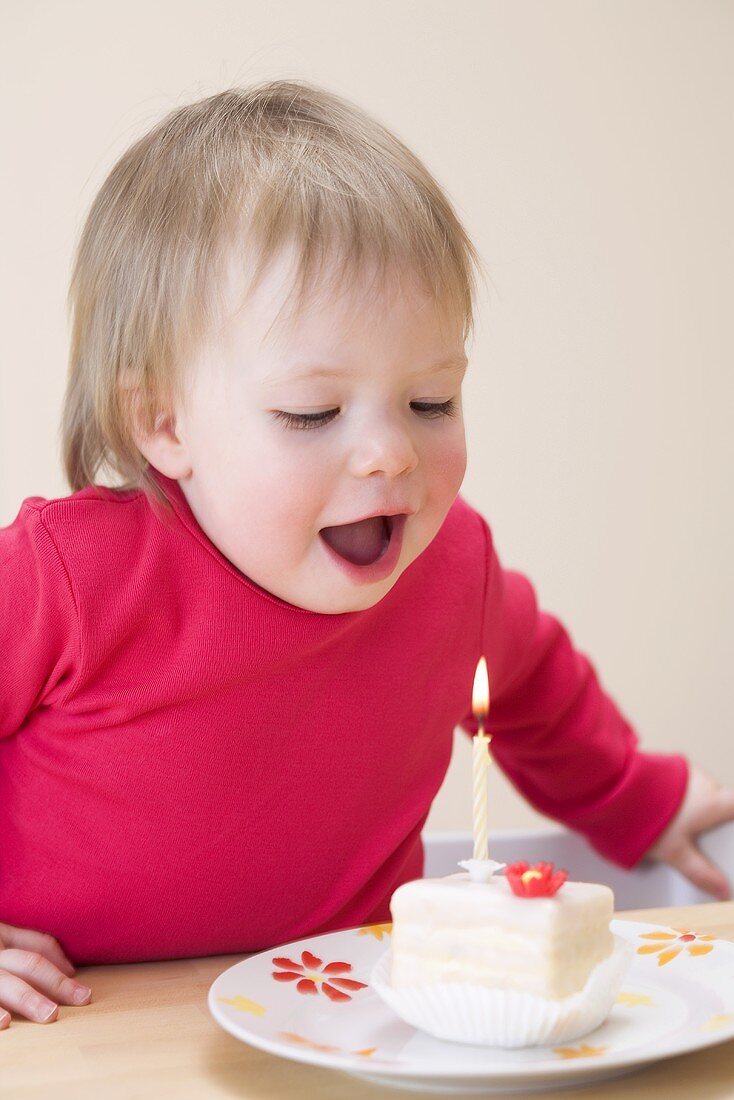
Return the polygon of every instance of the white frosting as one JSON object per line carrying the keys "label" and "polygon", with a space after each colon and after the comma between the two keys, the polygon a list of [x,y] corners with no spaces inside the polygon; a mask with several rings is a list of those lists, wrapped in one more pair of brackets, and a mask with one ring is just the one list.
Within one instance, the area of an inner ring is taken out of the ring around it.
{"label": "white frosting", "polygon": [[466,871],[441,878],[416,880],[404,884],[392,894],[392,983],[395,988],[427,982],[468,981],[496,988],[517,989],[559,999],[582,988],[592,969],[612,952],[613,940],[608,924],[613,914],[613,893],[606,885],[567,881],[553,897],[543,898],[516,897],[504,877],[492,877],[488,882],[473,882]]}

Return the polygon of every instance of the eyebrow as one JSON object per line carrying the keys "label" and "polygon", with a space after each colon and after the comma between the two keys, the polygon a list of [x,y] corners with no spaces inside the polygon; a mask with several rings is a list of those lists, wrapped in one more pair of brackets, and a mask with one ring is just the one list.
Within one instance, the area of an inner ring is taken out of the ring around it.
{"label": "eyebrow", "polygon": [[[329,378],[338,377],[347,372],[335,367],[330,367],[317,364],[311,366],[307,365],[291,374],[286,374],[275,376],[268,376],[264,381],[275,383],[283,381],[295,381],[307,378]],[[411,378],[426,374],[434,374],[448,369],[459,370],[465,370],[468,365],[467,357],[453,357],[426,368],[421,368],[412,373]]]}

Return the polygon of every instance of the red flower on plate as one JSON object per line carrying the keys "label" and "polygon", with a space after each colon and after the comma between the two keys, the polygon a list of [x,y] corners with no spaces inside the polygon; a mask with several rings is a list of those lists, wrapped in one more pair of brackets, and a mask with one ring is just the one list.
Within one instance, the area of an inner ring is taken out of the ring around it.
{"label": "red flower on plate", "polygon": [[287,982],[297,981],[296,989],[301,994],[317,994],[320,989],[331,1001],[348,1001],[352,999],[350,993],[345,990],[355,991],[366,988],[366,984],[343,976],[352,970],[351,964],[341,961],[337,961],[324,965],[322,960],[306,950],[301,953],[301,962],[299,963],[285,957],[277,957],[272,959],[273,964],[281,969],[271,974],[276,981]]}
{"label": "red flower on plate", "polygon": [[539,862],[531,866],[525,860],[506,866],[505,875],[514,894],[521,897],[549,897],[554,895],[568,878],[568,873],[564,870],[554,871],[552,863]]}

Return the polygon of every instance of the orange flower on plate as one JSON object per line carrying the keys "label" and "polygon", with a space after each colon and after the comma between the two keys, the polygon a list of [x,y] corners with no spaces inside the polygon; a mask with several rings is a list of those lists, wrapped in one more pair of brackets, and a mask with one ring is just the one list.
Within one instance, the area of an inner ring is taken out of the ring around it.
{"label": "orange flower on plate", "polygon": [[374,1054],[377,1049],[376,1047],[363,1049],[354,1051],[343,1051],[338,1047],[316,1043],[296,1033],[284,1032],[280,1032],[280,1037],[290,1042],[304,1045],[317,1051],[329,1053],[346,1053],[366,1058]]}
{"label": "orange flower on plate", "polygon": [[296,1033],[285,1032],[281,1032],[280,1037],[290,1042],[300,1044],[308,1047],[314,1050],[326,1053],[331,1053],[340,1052],[340,1048],[333,1046],[314,1042]]}
{"label": "orange flower on plate", "polygon": [[715,940],[715,936],[707,935],[699,935],[684,929],[674,929],[674,932],[655,932],[640,934],[641,939],[651,940],[656,942],[637,947],[637,954],[658,954],[657,961],[659,966],[665,965],[684,951],[693,956],[698,956],[706,954],[713,950],[713,943],[709,942]]}
{"label": "orange flower on plate", "polygon": [[383,940],[383,936],[390,934],[392,930],[392,922],[387,923],[377,924],[362,927],[358,929],[357,934],[360,935],[372,935],[379,941]]}
{"label": "orange flower on plate", "polygon": [[352,971],[351,963],[337,961],[324,965],[322,960],[306,950],[301,953],[301,962],[299,963],[285,957],[277,957],[272,959],[273,964],[281,969],[272,973],[274,980],[282,982],[297,981],[296,988],[300,994],[317,994],[320,989],[331,1001],[348,1001],[352,999],[351,994],[345,990],[355,991],[366,988],[366,984],[341,976]]}

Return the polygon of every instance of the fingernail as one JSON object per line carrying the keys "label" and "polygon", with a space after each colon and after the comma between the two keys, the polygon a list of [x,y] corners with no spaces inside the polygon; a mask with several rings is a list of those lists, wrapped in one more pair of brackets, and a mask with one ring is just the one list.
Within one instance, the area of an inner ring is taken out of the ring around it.
{"label": "fingernail", "polygon": [[72,998],[75,1004],[81,1004],[88,1000],[91,996],[91,989],[80,985],[75,988],[73,992]]}
{"label": "fingernail", "polygon": [[56,1013],[58,1006],[47,1000],[39,1000],[37,1007],[37,1017],[38,1021],[43,1023],[48,1022],[55,1013]]}

